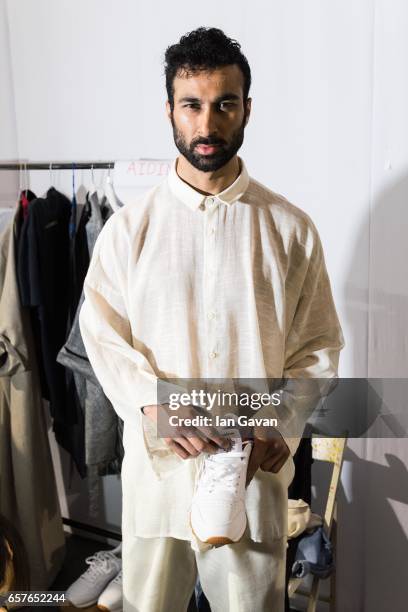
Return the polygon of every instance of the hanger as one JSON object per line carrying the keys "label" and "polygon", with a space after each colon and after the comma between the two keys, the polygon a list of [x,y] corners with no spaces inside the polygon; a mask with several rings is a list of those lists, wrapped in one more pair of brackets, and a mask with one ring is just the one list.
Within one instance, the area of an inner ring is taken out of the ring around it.
{"label": "hanger", "polygon": [[108,175],[106,179],[105,188],[105,194],[108,202],[113,211],[115,212],[121,208],[123,204],[118,197],[114,189],[113,182],[111,176],[111,166],[109,163],[108,171]]}
{"label": "hanger", "polygon": [[19,184],[18,191],[19,189],[18,195],[19,200],[22,193],[22,164],[19,164]]}
{"label": "hanger", "polygon": [[27,219],[29,206],[30,201],[34,199],[35,195],[29,190],[28,185],[29,183],[27,161],[20,163],[19,174],[19,190],[18,203],[22,208],[23,219]]}
{"label": "hanger", "polygon": [[25,196],[27,199],[28,185],[28,175],[27,162],[24,162],[25,168],[24,176],[25,182]]}
{"label": "hanger", "polygon": [[92,193],[97,192],[97,188],[95,182],[94,171],[94,167],[92,163],[91,166],[91,185],[89,191],[90,196]]}
{"label": "hanger", "polygon": [[72,194],[71,209],[71,213],[69,225],[69,234],[72,239],[75,235],[76,227],[77,203],[76,199],[75,178],[75,162],[72,162]]}

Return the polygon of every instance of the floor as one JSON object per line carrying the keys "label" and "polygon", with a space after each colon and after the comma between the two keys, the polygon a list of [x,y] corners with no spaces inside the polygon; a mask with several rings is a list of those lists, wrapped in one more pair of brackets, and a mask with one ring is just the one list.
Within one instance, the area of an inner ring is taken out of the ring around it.
{"label": "floor", "polygon": [[[88,567],[84,559],[89,556],[100,550],[108,550],[113,547],[106,546],[101,542],[66,533],[66,557],[62,568],[54,582],[49,589],[51,591],[65,591]],[[45,609],[50,612],[61,612],[61,609],[67,612],[78,609],[72,606],[54,607],[49,606]],[[98,608],[95,605],[88,608],[80,608],[85,612],[97,612]],[[38,612],[38,607],[28,607],[23,610],[29,610],[33,612]]]}
{"label": "floor", "polygon": [[[66,558],[63,566],[56,579],[49,589],[51,591],[65,591],[88,567],[84,559],[89,556],[100,550],[108,550],[113,547],[106,546],[101,542],[66,533]],[[47,607],[47,612],[70,612],[78,609],[72,606],[65,606],[61,608],[55,607]],[[86,608],[81,608],[81,612],[100,612],[96,605]],[[187,612],[197,612],[193,597]],[[38,612],[38,607],[27,607],[23,609],[33,612]]]}
{"label": "floor", "polygon": [[[86,557],[90,556],[100,550],[108,550],[112,548],[100,542],[66,533],[66,557],[62,568],[54,582],[49,589],[51,591],[65,591],[88,567],[85,561]],[[78,609],[73,606],[53,607],[46,607],[47,612],[70,612]],[[100,612],[95,604],[87,608],[81,608],[81,612]],[[187,612],[197,612],[194,601],[192,601]],[[24,611],[38,612],[38,607],[25,607]]]}

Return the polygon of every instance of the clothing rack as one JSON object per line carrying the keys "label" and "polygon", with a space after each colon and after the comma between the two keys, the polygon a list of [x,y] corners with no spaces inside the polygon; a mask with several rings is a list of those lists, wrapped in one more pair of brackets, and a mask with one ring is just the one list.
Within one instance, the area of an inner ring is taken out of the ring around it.
{"label": "clothing rack", "polygon": [[62,516],[62,522],[66,525],[78,530],[90,533],[112,539],[119,541],[121,541],[122,537],[121,533],[97,527],[78,521],[68,518]]}
{"label": "clothing rack", "polygon": [[[22,161],[4,162],[0,162],[0,170],[18,170],[22,171],[31,170],[47,170],[52,171],[56,170],[109,169],[114,169],[114,161],[97,161],[75,162],[28,162]],[[82,531],[117,540],[121,540],[121,534],[116,532],[91,525],[62,516],[62,523],[74,529],[78,529]]]}
{"label": "clothing rack", "polygon": [[33,162],[15,161],[13,162],[0,162],[0,170],[67,170],[90,169],[114,169],[114,161],[103,161],[71,162]]}

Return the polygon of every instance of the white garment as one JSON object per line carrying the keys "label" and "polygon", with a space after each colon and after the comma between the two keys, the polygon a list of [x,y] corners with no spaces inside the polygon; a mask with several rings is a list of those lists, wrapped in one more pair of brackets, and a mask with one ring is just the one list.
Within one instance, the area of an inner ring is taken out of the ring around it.
{"label": "white garment", "polygon": [[130,538],[123,542],[123,612],[186,612],[196,580],[198,569],[201,585],[210,604],[212,612],[284,612],[286,560],[285,559],[286,537],[262,543],[253,543],[245,533],[241,541],[232,545],[221,546],[202,553],[192,551],[187,542],[170,538]]}
{"label": "white garment", "polygon": [[289,498],[288,503],[288,538],[294,538],[306,531],[311,530],[323,524],[323,520],[321,516],[311,512],[310,506],[304,500],[300,499],[294,500]]}
{"label": "white garment", "polygon": [[[80,314],[80,327],[90,361],[106,394],[123,420],[125,457],[121,474],[127,515],[133,517],[125,527],[134,536],[191,539],[188,517],[198,460],[180,460],[155,434],[155,427],[140,411],[141,406],[157,403],[157,380],[173,378],[293,378],[332,377],[337,373],[338,358],[343,339],[332,297],[317,230],[308,216],[285,199],[250,178],[241,159],[241,173],[234,183],[216,196],[203,196],[179,178],[174,164],[168,178],[140,199],[125,206],[108,220],[96,243],[84,288],[86,298]],[[280,538],[287,534],[287,488],[293,478],[294,465],[291,456],[277,475],[259,470],[247,489],[246,507],[251,538],[258,542],[268,538]],[[295,452],[299,440],[286,439],[291,453]]]}

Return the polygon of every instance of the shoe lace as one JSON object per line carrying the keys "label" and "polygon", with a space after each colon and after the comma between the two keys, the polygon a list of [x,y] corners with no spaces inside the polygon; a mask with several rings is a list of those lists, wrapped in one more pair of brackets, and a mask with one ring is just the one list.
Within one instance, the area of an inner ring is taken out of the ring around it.
{"label": "shoe lace", "polygon": [[199,480],[200,488],[211,494],[217,487],[217,491],[222,490],[236,494],[242,475],[242,462],[245,456],[243,452],[230,452],[219,454],[216,460],[212,457],[207,458],[203,463]]}
{"label": "shoe lace", "polygon": [[99,576],[108,574],[110,572],[114,559],[114,555],[107,551],[100,551],[90,556],[85,559],[86,563],[90,566],[86,571],[81,577],[82,578],[94,582]]}

